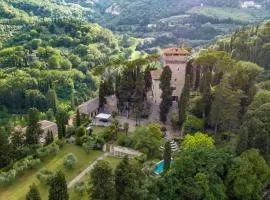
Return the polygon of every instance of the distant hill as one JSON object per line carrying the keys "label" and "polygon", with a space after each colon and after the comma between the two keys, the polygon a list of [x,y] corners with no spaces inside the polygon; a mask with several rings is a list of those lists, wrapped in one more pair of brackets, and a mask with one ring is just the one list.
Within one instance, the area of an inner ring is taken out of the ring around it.
{"label": "distant hill", "polygon": [[238,27],[244,25],[257,23],[270,18],[270,14],[266,7],[269,5],[262,3],[265,1],[255,1],[262,8],[241,8],[240,1],[234,0],[221,0],[217,1],[211,0],[197,0],[193,1],[181,0],[139,0],[135,1],[129,0],[98,0],[99,10],[99,15],[95,15],[95,20],[103,26],[107,27],[116,32],[125,33],[138,37],[146,38],[145,42],[141,45],[141,49],[150,49],[157,46],[165,46],[179,44],[186,42],[192,46],[196,46],[207,43],[220,35],[224,35],[230,33]]}
{"label": "distant hill", "polygon": [[[138,50],[147,50],[148,52],[155,51],[156,47],[161,47],[186,43],[192,46],[197,46],[208,43],[219,36],[228,34],[236,30],[239,26],[257,23],[270,18],[269,5],[269,1],[256,0],[255,4],[262,8],[242,8],[240,0],[163,0],[0,0],[0,26],[4,24],[0,31],[0,37],[2,29],[7,30],[11,29],[10,34],[20,28],[25,22],[30,23],[38,18],[46,19],[47,18],[65,18],[69,19],[74,18],[85,21],[97,23],[117,33],[125,34],[146,39],[138,46]],[[6,20],[13,23],[12,27],[6,27]]]}

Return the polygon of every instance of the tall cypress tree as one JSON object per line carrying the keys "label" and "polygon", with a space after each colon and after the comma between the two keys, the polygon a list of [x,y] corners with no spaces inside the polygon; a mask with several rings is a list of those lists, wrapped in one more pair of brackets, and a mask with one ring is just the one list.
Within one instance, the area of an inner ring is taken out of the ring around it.
{"label": "tall cypress tree", "polygon": [[60,171],[56,173],[56,174],[53,178],[50,184],[49,195],[49,200],[68,200],[69,198],[69,196],[67,186],[66,180],[64,174]]}
{"label": "tall cypress tree", "polygon": [[97,162],[90,174],[91,183],[89,195],[89,199],[94,200],[111,200],[115,199],[115,194],[113,170],[109,163],[107,161],[101,160]]}
{"label": "tall cypress tree", "polygon": [[53,132],[49,130],[48,129],[45,140],[45,145],[47,145],[51,144],[54,140],[53,136]]}
{"label": "tall cypress tree", "polygon": [[81,118],[79,108],[78,108],[76,112],[76,125],[77,127],[81,126]]}
{"label": "tall cypress tree", "polygon": [[124,70],[120,80],[120,84],[118,88],[118,99],[120,103],[120,105],[126,103],[127,103],[127,110],[131,109],[130,108],[130,105],[132,101],[132,96],[134,92],[135,86],[134,77],[134,73],[133,69],[129,68],[128,68],[124,69]]}
{"label": "tall cypress tree", "polygon": [[28,122],[26,130],[26,142],[29,146],[30,145],[38,144],[39,140],[39,136],[41,135],[43,131],[39,122],[39,111],[35,108],[30,108],[28,112]]}
{"label": "tall cypress tree", "polygon": [[116,200],[126,200],[143,199],[141,194],[143,193],[142,190],[142,181],[143,177],[141,171],[141,169],[136,167],[136,165],[131,165],[127,157],[124,157],[123,159],[116,168],[115,173],[115,182],[116,196]]}
{"label": "tall cypress tree", "polygon": [[132,183],[133,180],[131,180],[129,174],[131,171],[131,167],[128,161],[128,159],[127,157],[123,157],[125,158],[120,162],[115,171],[115,181],[116,195],[116,199],[118,200],[123,199],[123,195],[124,196],[126,191],[125,190],[126,187],[130,187]]}
{"label": "tall cypress tree", "polygon": [[145,91],[147,91],[151,88],[152,84],[151,70],[150,66],[147,66],[146,70],[145,68],[144,77],[145,87]]}
{"label": "tall cypress tree", "polygon": [[206,122],[207,117],[208,118],[211,106],[212,101],[211,100],[211,72],[206,72],[204,75],[203,79],[202,94],[202,101],[203,113],[203,117]]}
{"label": "tall cypress tree", "polygon": [[54,113],[55,114],[56,114],[57,108],[58,103],[57,96],[55,89],[52,89],[50,88],[47,93],[47,101],[48,107],[53,109]]}
{"label": "tall cypress tree", "polygon": [[163,70],[160,80],[160,89],[162,90],[162,94],[161,97],[162,101],[160,105],[160,119],[164,124],[167,120],[167,116],[170,108],[172,104],[172,95],[173,89],[171,86],[171,81],[172,73],[170,68],[168,67],[170,66],[166,66]]}
{"label": "tall cypress tree", "polygon": [[106,105],[105,91],[105,87],[106,87],[104,82],[102,80],[99,87],[99,108],[102,109],[104,105],[105,103]]}
{"label": "tall cypress tree", "polygon": [[140,117],[144,107],[143,105],[144,101],[144,89],[145,85],[144,83],[143,74],[140,73],[137,77],[136,81],[136,85],[135,90],[134,92],[132,102],[133,100],[133,107],[136,114],[136,125],[137,123],[138,118],[140,118]]}
{"label": "tall cypress tree", "polygon": [[34,184],[30,186],[30,189],[26,196],[26,200],[41,200],[40,193],[38,190],[36,185]]}
{"label": "tall cypress tree", "polygon": [[167,141],[165,145],[164,152],[163,152],[164,168],[164,173],[165,173],[169,170],[171,162],[171,146],[170,141]]}
{"label": "tall cypress tree", "polygon": [[68,121],[68,116],[69,118],[66,108],[62,107],[58,107],[58,109],[56,115],[56,121],[58,129],[58,138],[61,139],[64,137],[65,137],[66,133],[66,125]]}
{"label": "tall cypress tree", "polygon": [[190,91],[190,77],[191,76],[187,75],[185,80],[185,84],[179,101],[178,103],[179,113],[179,123],[181,127],[184,122],[185,122],[186,118],[186,111],[188,106]]}

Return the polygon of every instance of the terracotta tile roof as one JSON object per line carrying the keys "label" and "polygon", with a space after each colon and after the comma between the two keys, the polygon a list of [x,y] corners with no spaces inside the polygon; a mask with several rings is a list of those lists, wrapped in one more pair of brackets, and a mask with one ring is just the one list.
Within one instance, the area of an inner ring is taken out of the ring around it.
{"label": "terracotta tile roof", "polygon": [[88,115],[94,111],[98,110],[99,106],[99,98],[97,98],[99,97],[95,98],[83,103],[84,104],[79,105],[78,108],[80,112],[81,113],[87,115]]}
{"label": "terracotta tile roof", "polygon": [[45,120],[39,121],[40,125],[41,123],[41,128],[44,129],[54,126],[57,126],[57,124],[53,122]]}
{"label": "terracotta tile roof", "polygon": [[162,50],[162,53],[165,54],[175,54],[184,55],[188,55],[189,53],[185,48],[181,47],[182,48],[167,48]]}
{"label": "terracotta tile roof", "polygon": [[162,72],[162,70],[160,69],[158,70],[154,70],[150,72],[151,74],[152,79],[155,80],[159,80],[161,76]]}

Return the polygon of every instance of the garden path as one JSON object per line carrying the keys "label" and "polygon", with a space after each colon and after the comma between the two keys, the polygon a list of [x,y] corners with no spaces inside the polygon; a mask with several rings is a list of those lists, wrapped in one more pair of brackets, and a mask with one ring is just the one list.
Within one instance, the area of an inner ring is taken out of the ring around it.
{"label": "garden path", "polygon": [[81,173],[68,183],[68,188],[69,188],[73,187],[76,183],[80,181],[82,177],[83,177],[91,171],[99,160],[103,160],[107,155],[108,157],[108,153],[104,153],[93,162],[84,170]]}

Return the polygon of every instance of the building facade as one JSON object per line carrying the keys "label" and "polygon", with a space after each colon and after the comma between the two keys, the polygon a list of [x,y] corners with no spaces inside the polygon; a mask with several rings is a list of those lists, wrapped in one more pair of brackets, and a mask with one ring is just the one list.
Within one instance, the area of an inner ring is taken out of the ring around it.
{"label": "building facade", "polygon": [[[162,50],[162,53],[161,60],[164,68],[165,66],[169,66],[172,72],[171,85],[172,88],[173,86],[173,93],[172,97],[173,101],[178,101],[181,95],[185,82],[186,69],[187,65],[189,52],[186,49],[182,48],[169,48]],[[159,86],[160,82],[160,77],[162,73],[162,69],[158,70],[151,71],[152,83],[152,92],[153,100],[155,104],[160,104],[161,102],[161,96],[162,92]]]}

